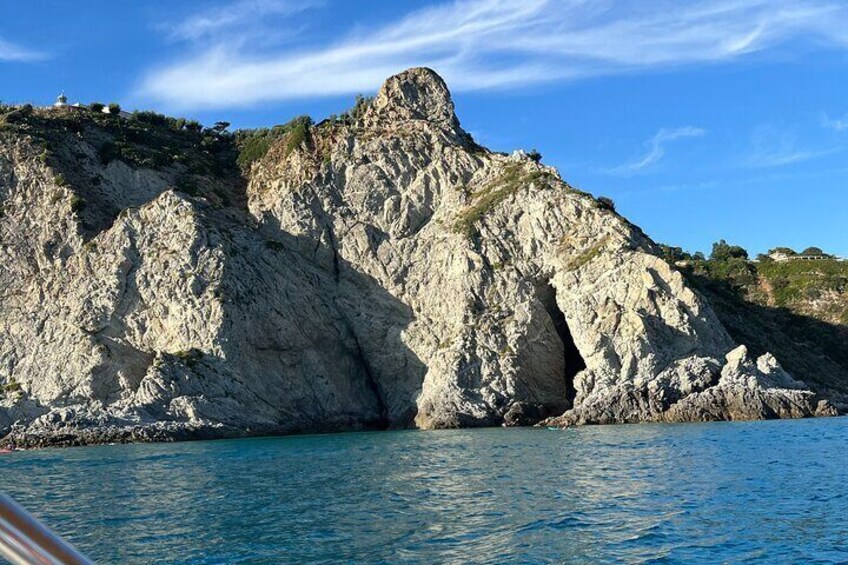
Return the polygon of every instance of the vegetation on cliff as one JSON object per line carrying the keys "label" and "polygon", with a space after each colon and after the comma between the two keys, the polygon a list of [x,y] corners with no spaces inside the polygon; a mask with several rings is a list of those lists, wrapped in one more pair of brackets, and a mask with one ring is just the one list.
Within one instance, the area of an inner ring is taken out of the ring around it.
{"label": "vegetation on cliff", "polygon": [[285,139],[287,155],[307,140],[312,123],[312,119],[308,116],[299,116],[285,124],[266,128],[238,130],[235,134],[235,143],[238,150],[237,162],[242,171],[248,172],[253,163],[263,158],[274,144],[281,140]]}
{"label": "vegetation on cliff", "polygon": [[170,117],[148,111],[134,112],[127,118],[82,108],[64,110],[7,107],[0,117],[0,125],[4,129],[29,134],[44,148],[48,159],[61,157],[58,153],[62,144],[70,137],[89,140],[96,148],[103,165],[117,159],[137,168],[159,169],[182,164],[193,174],[228,176],[235,172],[236,149],[231,135],[225,131],[228,124],[221,122],[212,127],[204,127],[196,121]]}
{"label": "vegetation on cliff", "polygon": [[768,255],[760,255],[757,261],[747,260],[748,253],[743,248],[720,241],[714,245],[711,256],[685,254],[678,248],[665,248],[666,259],[676,264],[691,283],[707,297],[721,321],[736,341],[746,343],[756,354],[772,351],[787,370],[820,390],[827,390],[848,401],[848,262],[837,260],[815,247],[798,254],[787,248],[774,248],[771,253],[810,256],[817,250],[823,258],[816,260],[791,259],[783,261],[772,260]]}

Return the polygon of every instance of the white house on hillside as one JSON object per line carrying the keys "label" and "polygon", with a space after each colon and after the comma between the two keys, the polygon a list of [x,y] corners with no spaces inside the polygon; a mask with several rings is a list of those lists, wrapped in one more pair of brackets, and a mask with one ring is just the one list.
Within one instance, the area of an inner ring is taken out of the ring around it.
{"label": "white house on hillside", "polygon": [[807,255],[801,254],[793,255],[781,252],[777,252],[769,255],[771,259],[777,262],[784,262],[798,260],[806,261],[827,260],[836,260],[841,261],[842,259],[835,256],[822,254],[820,255]]}

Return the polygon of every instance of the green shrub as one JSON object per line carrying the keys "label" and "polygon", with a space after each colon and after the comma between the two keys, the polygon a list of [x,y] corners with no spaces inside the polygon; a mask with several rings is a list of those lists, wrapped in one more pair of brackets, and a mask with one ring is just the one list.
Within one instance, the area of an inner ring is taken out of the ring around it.
{"label": "green shrub", "polygon": [[273,129],[264,128],[260,130],[246,131],[240,131],[236,133],[237,144],[239,152],[237,158],[237,162],[242,171],[248,171],[253,163],[263,158],[267,153],[274,141],[285,135],[276,127]]}
{"label": "green shrub", "polygon": [[114,114],[116,115],[120,113],[121,111],[121,106],[117,103],[112,103],[108,104],[108,109],[110,114]]}
{"label": "green shrub", "polygon": [[777,247],[769,250],[768,253],[769,255],[776,254],[784,254],[788,256],[798,256],[797,252],[790,248],[786,247]]}
{"label": "green shrub", "polygon": [[73,194],[70,201],[71,210],[78,214],[85,208],[85,202],[79,195]]}
{"label": "green shrub", "polygon": [[18,123],[26,121],[28,117],[32,116],[33,112],[33,106],[30,104],[26,104],[18,108],[14,109],[6,115],[5,120],[8,123]]}
{"label": "green shrub", "polygon": [[91,102],[93,103],[89,104],[89,109],[97,113],[102,113],[105,106],[103,103],[97,102]]}
{"label": "green shrub", "polygon": [[365,113],[372,103],[374,99],[373,97],[366,97],[361,94],[356,94],[354,106],[343,115],[344,121],[354,122],[360,119]]}
{"label": "green shrub", "polygon": [[548,182],[556,180],[553,174],[549,173],[548,171],[538,170],[534,170],[527,175],[526,180],[529,183],[536,183],[537,181],[544,182]]}
{"label": "green shrub", "polygon": [[787,306],[795,301],[809,298],[817,291],[819,296],[822,292],[829,291],[841,293],[848,292],[848,262],[841,262],[834,259],[825,259],[816,261],[805,261],[801,260],[761,263],[757,265],[759,275],[770,284],[774,301],[778,306]]}
{"label": "green shrub", "polygon": [[164,115],[151,111],[134,111],[130,116],[130,120],[136,121],[158,126],[169,126],[171,118]]}
{"label": "green shrub", "polygon": [[8,381],[3,385],[3,390],[7,393],[15,393],[22,392],[22,386],[17,381],[14,377],[10,377]]}
{"label": "green shrub", "polygon": [[282,138],[286,138],[285,152],[286,156],[303,143],[308,137],[312,121],[309,116],[300,116],[283,125],[278,125],[271,128],[263,128],[252,130],[238,130],[235,135],[235,141],[238,152],[237,161],[239,168],[243,171],[248,171],[253,163],[263,158],[274,144]]}
{"label": "green shrub", "polygon": [[712,252],[710,256],[710,260],[721,261],[732,259],[748,259],[748,254],[746,250],[739,246],[729,244],[723,239],[718,242],[714,243],[712,247]]}
{"label": "green shrub", "polygon": [[680,247],[675,247],[662,244],[659,244],[662,254],[663,259],[668,263],[672,265],[680,261],[691,260],[693,259],[692,255],[686,252]]}
{"label": "green shrub", "polygon": [[596,199],[598,204],[601,209],[608,210],[614,212],[616,211],[615,203],[610,197],[601,196]]}
{"label": "green shrub", "polygon": [[64,192],[61,190],[55,190],[50,193],[49,200],[50,205],[55,204],[62,200],[64,196]]}
{"label": "green shrub", "polygon": [[307,141],[309,133],[310,124],[304,123],[298,123],[286,136],[285,155],[287,156]]}
{"label": "green shrub", "polygon": [[808,256],[825,257],[829,257],[821,248],[817,247],[811,246],[802,251],[801,255]]}

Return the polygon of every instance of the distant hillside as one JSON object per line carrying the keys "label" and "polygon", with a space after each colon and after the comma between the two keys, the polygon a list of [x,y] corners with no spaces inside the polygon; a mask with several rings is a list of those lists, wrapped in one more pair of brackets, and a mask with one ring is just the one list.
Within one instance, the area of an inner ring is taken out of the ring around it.
{"label": "distant hillside", "polygon": [[776,262],[767,256],[759,256],[757,261],[750,261],[737,250],[727,255],[720,241],[718,257],[714,254],[709,258],[672,254],[672,258],[690,282],[707,297],[722,323],[736,341],[748,344],[755,354],[771,350],[786,369],[844,405],[848,399],[848,262],[827,257],[819,260],[790,259]]}

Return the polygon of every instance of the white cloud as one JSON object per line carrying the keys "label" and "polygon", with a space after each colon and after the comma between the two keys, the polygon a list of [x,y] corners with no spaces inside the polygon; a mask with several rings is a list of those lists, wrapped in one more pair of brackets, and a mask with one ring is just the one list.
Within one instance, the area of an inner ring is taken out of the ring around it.
{"label": "white cloud", "polygon": [[799,143],[797,134],[791,130],[779,128],[773,125],[768,124],[757,127],[752,133],[750,143],[750,149],[744,161],[744,165],[755,168],[762,168],[779,167],[811,160],[841,152],[842,148],[838,145],[834,146],[810,148],[806,143]]}
{"label": "white cloud", "polygon": [[191,41],[219,39],[222,34],[233,30],[246,32],[270,16],[290,16],[314,7],[319,2],[308,0],[301,0],[297,2],[290,0],[239,0],[199,12],[175,24],[166,24],[162,26],[172,39]]}
{"label": "white cloud", "polygon": [[841,118],[831,119],[825,114],[823,117],[822,124],[827,128],[831,129],[835,131],[840,132],[848,130],[848,114],[847,114]]}
{"label": "white cloud", "polygon": [[809,142],[799,142],[797,133],[790,129],[781,128],[771,124],[765,124],[758,127],[751,133],[750,148],[743,164],[749,167],[758,168],[780,167],[811,160],[841,152],[843,147],[837,145],[812,147]]}
{"label": "white cloud", "polygon": [[[474,90],[517,86],[623,72],[731,60],[796,40],[848,47],[848,4],[835,0],[707,0],[646,2],[639,0],[461,0],[413,11],[389,24],[348,35],[328,45],[291,45],[273,52],[252,48],[252,41],[232,41],[222,30],[248,29],[262,18],[262,11],[293,9],[289,2],[243,0],[187,20],[171,31],[184,39],[195,39],[195,48],[182,58],[148,72],[138,88],[142,97],[173,108],[246,106],[262,102],[374,90],[384,78],[407,67],[425,65],[437,69],[455,90]],[[261,34],[274,33],[266,27]]]}
{"label": "white cloud", "polygon": [[749,164],[754,167],[764,168],[771,167],[777,167],[806,161],[833,154],[839,151],[839,148],[829,148],[820,150],[794,150],[782,151],[778,150],[772,153],[766,154],[755,155],[749,160]]}
{"label": "white cloud", "polygon": [[627,163],[606,171],[611,174],[622,175],[634,174],[642,171],[660,161],[665,155],[666,149],[666,145],[670,142],[684,138],[699,137],[703,136],[707,132],[703,129],[690,126],[680,128],[670,129],[662,128],[656,134],[645,143],[648,150],[643,156],[632,162]]}
{"label": "white cloud", "polygon": [[0,61],[7,61],[28,62],[40,60],[46,58],[45,54],[27,49],[16,45],[0,38]]}

